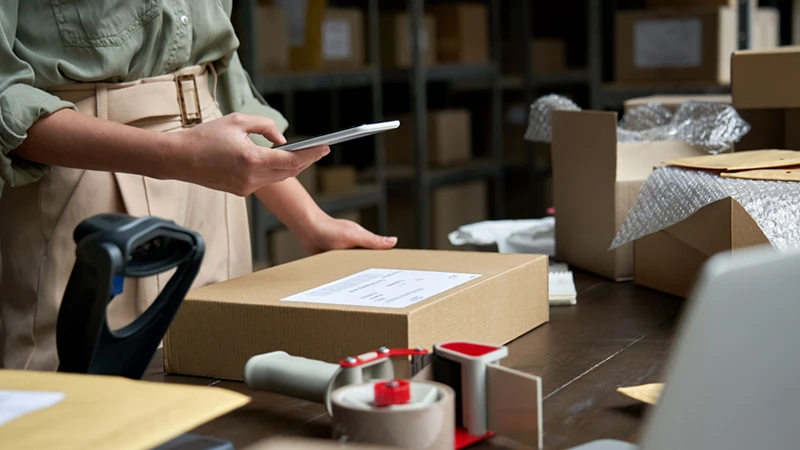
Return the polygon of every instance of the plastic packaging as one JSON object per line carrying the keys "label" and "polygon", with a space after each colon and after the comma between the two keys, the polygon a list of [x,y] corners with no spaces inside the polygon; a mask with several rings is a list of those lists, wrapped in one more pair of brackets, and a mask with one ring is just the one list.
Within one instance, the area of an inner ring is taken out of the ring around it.
{"label": "plastic packaging", "polygon": [[467,245],[498,245],[498,253],[524,253],[554,255],[555,251],[555,220],[552,216],[539,219],[492,221],[487,221],[466,225],[450,233],[448,237],[451,244],[456,246]]}
{"label": "plastic packaging", "polygon": [[686,219],[703,207],[717,201],[730,197],[737,201],[755,221],[771,244],[779,251],[789,251],[800,248],[800,183],[796,182],[754,180],[726,178],[710,173],[673,167],[662,167],[655,170],[645,182],[637,200],[611,245],[610,250],[650,234],[660,231]]}
{"label": "plastic packaging", "polygon": [[[621,120],[618,129],[618,141],[625,142],[677,140],[705,149],[708,153],[715,154],[730,150],[734,144],[750,131],[750,125],[742,119],[731,105],[707,102],[686,101],[673,113],[662,105],[655,102],[632,109]],[[567,98],[555,95],[549,95],[540,98],[531,105],[525,139],[529,141],[550,143],[552,139],[552,113],[556,110],[581,110],[576,104]]]}

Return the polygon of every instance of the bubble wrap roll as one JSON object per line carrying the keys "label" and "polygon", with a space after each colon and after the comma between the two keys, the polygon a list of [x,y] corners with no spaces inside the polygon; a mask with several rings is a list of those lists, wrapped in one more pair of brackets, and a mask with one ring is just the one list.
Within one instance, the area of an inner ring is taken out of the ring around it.
{"label": "bubble wrap roll", "polygon": [[611,245],[611,250],[648,235],[665,229],[686,219],[705,206],[720,200],[730,197],[737,201],[756,222],[772,245],[779,251],[788,251],[800,249],[800,182],[769,181],[725,178],[711,173],[672,167],[662,167],[655,170],[645,182],[637,200]]}

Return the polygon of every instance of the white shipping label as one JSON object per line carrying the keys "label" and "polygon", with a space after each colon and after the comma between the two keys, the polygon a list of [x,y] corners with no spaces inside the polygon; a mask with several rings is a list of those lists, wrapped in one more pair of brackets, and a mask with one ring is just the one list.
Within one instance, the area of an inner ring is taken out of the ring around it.
{"label": "white shipping label", "polygon": [[306,25],[308,8],[307,0],[276,0],[275,4],[283,10],[287,18],[289,30],[289,38],[290,46],[296,48],[305,46]]}
{"label": "white shipping label", "polygon": [[702,60],[702,24],[700,19],[677,19],[673,20],[645,20],[637,21],[634,25],[634,63],[636,68],[641,69],[688,68],[701,66]]}
{"label": "white shipping label", "polygon": [[0,390],[0,426],[5,424],[24,415],[43,409],[51,407],[63,400],[65,397],[65,393],[55,392],[21,391],[7,390]]}
{"label": "white shipping label", "polygon": [[352,34],[351,26],[348,21],[339,19],[328,19],[324,21],[322,38],[323,40],[323,59],[328,60],[340,60],[349,58],[353,54],[351,33]]}
{"label": "white shipping label", "polygon": [[316,303],[353,306],[388,308],[406,308],[482,276],[477,274],[439,272],[372,268],[313,289],[282,299],[284,301]]}

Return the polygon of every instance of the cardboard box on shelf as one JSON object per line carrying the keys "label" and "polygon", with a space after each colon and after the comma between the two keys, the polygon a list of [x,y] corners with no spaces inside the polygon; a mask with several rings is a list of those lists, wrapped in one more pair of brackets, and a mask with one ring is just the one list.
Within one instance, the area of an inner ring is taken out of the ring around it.
{"label": "cardboard box on shelf", "polygon": [[721,94],[717,95],[711,94],[700,94],[696,95],[655,95],[629,99],[623,103],[624,113],[628,113],[631,109],[649,104],[654,102],[659,104],[672,112],[674,112],[687,101],[693,101],[715,103],[732,104],[732,96],[728,94]]}
{"label": "cardboard box on shelf", "polygon": [[322,195],[328,196],[346,194],[351,192],[357,187],[357,171],[354,166],[344,165],[336,165],[334,166],[321,166],[317,169],[318,177],[318,192]]}
{"label": "cardboard box on shelf", "polygon": [[633,244],[628,244],[611,251],[609,249],[630,208],[635,202],[642,185],[655,166],[668,159],[704,155],[701,150],[679,141],[641,142],[622,143],[617,141],[617,113],[596,111],[555,111],[553,115],[553,137],[552,148],[554,205],[556,213],[556,259],[585,270],[613,280],[627,280],[633,278]]}
{"label": "cardboard box on shelf", "polygon": [[647,0],[646,8],[653,9],[684,8],[689,8],[701,6],[725,6],[733,8],[736,8],[738,4],[738,0]]}
{"label": "cardboard box on shelf", "polygon": [[[616,14],[615,78],[617,82],[626,83],[649,82],[706,83],[726,85],[731,81],[731,55],[738,47],[737,19],[738,15],[736,8],[724,7],[700,7],[687,9],[621,11]],[[759,8],[754,12],[752,49],[773,48],[779,46],[779,13],[771,8]]]}
{"label": "cardboard box on shelf", "polygon": [[793,46],[761,51],[753,50],[735,52],[732,58],[732,90],[733,104],[739,113],[751,126],[751,131],[736,144],[736,150],[754,150],[767,148],[800,150],[800,80],[800,46]]}
{"label": "cardboard box on shelf", "polygon": [[290,66],[289,27],[285,12],[282,8],[259,3],[256,10],[256,43],[258,63],[258,67],[264,74],[277,73],[288,71]]}
{"label": "cardboard box on shelf", "polygon": [[[381,59],[384,67],[399,68],[404,69],[412,67],[412,41],[410,33],[409,17],[407,13],[394,13],[381,16]],[[419,31],[418,37],[420,44],[420,50],[423,63],[429,66],[435,65],[437,61],[436,56],[436,28],[434,16],[427,14]]]}
{"label": "cardboard box on shelf", "polygon": [[[290,231],[286,229],[279,229],[269,233],[268,247],[269,259],[269,265],[274,266],[281,265],[311,256],[302,246],[296,236]],[[356,210],[331,215],[335,218],[349,220],[357,223],[361,223],[361,218],[360,211]]]}
{"label": "cardboard box on shelf", "polygon": [[485,64],[490,61],[488,11],[484,3],[468,2],[464,3],[438,4],[426,7],[426,11],[432,14],[435,19],[437,34],[437,59],[440,63],[455,64]]}
{"label": "cardboard box on shelf", "polygon": [[[427,146],[429,165],[436,167],[452,166],[467,162],[472,159],[472,129],[470,112],[467,110],[453,109],[428,111],[427,116]],[[415,165],[415,122],[413,117],[407,115],[396,118],[405,124],[393,132],[391,139],[384,140],[384,148],[387,164],[394,165]]]}
{"label": "cardboard box on shelf", "polygon": [[[547,283],[548,263],[547,256],[401,250],[378,251],[350,250],[329,252],[190,291],[167,334],[164,343],[164,360],[167,373],[242,380],[244,364],[254,355],[281,350],[293,355],[331,362],[386,346],[392,348],[431,348],[433,344],[454,339],[475,341],[495,345],[506,344],[549,320]],[[409,376],[409,366],[398,361],[398,376]],[[313,295],[322,287],[326,288],[328,295]],[[360,295],[352,295],[345,285],[359,290]],[[387,284],[386,280],[398,280],[405,285]]]}
{"label": "cardboard box on shelf", "polygon": [[[531,41],[528,48],[531,73],[537,75],[552,75],[561,74],[568,71],[566,42],[562,39],[556,38],[538,38]],[[519,46],[514,43],[506,43],[503,47],[503,71],[508,74],[520,74],[522,70],[520,63]]]}

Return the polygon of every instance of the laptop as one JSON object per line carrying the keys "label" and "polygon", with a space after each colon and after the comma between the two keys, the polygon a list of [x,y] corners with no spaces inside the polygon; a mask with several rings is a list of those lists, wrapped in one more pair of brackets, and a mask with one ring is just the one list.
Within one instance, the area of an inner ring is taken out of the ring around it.
{"label": "laptop", "polygon": [[572,450],[673,450],[696,449],[711,450],[800,448],[800,253],[778,253],[770,247],[753,247],[730,254],[721,254],[711,258],[704,267],[688,303],[665,373],[665,387],[658,404],[648,412],[639,446],[614,440],[599,440],[577,447]]}

